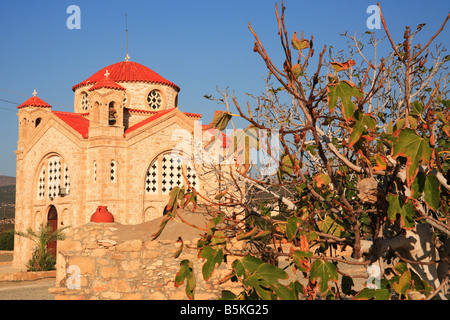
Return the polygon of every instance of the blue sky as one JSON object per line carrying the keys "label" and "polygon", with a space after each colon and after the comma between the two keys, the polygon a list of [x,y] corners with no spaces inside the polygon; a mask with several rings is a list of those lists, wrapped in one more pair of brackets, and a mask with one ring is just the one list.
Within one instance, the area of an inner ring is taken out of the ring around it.
{"label": "blue sky", "polygon": [[[203,123],[209,123],[219,105],[204,98],[205,93],[217,95],[216,87],[223,89],[227,87],[234,92],[241,104],[245,105],[249,98],[244,93],[259,94],[264,90],[263,76],[268,75],[263,62],[253,50],[254,39],[248,28],[248,21],[261,38],[266,48],[275,58],[280,57],[282,52],[277,35],[274,0],[230,0],[186,1],[178,0],[152,1],[113,1],[109,0],[83,1],[46,0],[42,1],[0,0],[0,174],[15,176],[15,151],[17,146],[18,124],[16,106],[30,97],[34,89],[38,91],[38,96],[52,105],[54,110],[73,111],[73,92],[71,88],[105,66],[125,60],[125,12],[128,18],[128,49],[131,60],[145,65],[180,87],[179,108],[183,111],[203,113]],[[345,32],[361,34],[368,30],[366,23],[369,16],[366,12],[367,7],[377,3],[371,0],[337,1],[313,1],[285,0],[287,29],[291,33],[304,31],[305,38],[314,34],[316,53],[326,44],[338,48],[345,48],[345,41],[338,34]],[[448,0],[432,0],[424,1],[411,0],[407,1],[379,1],[390,31],[396,42],[401,42],[405,24],[414,28],[421,23],[426,23],[421,39],[431,35],[438,30],[450,8]],[[66,11],[69,5],[78,5],[81,10],[81,29],[67,29],[66,22],[70,15]],[[435,39],[448,47],[450,25]],[[383,29],[374,30],[377,36],[383,37]]]}

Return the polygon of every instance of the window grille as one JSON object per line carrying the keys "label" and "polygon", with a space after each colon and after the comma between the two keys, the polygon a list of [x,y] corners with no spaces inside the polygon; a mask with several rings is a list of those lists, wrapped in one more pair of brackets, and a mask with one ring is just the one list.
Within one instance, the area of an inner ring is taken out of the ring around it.
{"label": "window grille", "polygon": [[117,165],[115,161],[113,160],[112,159],[110,166],[111,170],[110,168],[110,181],[113,183],[115,183],[117,179],[116,178],[117,169]]}

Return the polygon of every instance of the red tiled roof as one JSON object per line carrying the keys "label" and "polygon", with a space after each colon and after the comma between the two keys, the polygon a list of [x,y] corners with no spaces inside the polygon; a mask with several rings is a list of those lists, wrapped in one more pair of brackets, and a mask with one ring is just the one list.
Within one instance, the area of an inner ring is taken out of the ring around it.
{"label": "red tiled roof", "polygon": [[52,106],[48,104],[41,99],[36,96],[32,96],[22,104],[17,107],[18,109],[29,106],[40,107],[47,108],[51,108]]}
{"label": "red tiled roof", "polygon": [[178,91],[181,89],[173,83],[165,79],[161,76],[152,70],[145,66],[135,62],[129,61],[123,61],[111,65],[104,68],[95,73],[90,77],[84,81],[74,86],[71,90],[74,90],[79,87],[96,83],[102,79],[107,71],[109,72],[109,78],[116,82],[138,82],[155,83],[162,84],[174,87]]}
{"label": "red tiled roof", "polygon": [[200,118],[202,117],[202,114],[193,113],[185,112],[184,113],[185,115],[189,117]]}
{"label": "red tiled roof", "polygon": [[[144,119],[143,121],[139,122],[132,126],[128,128],[125,132],[125,134],[129,133],[153,121],[175,109],[176,108],[170,108],[172,109],[168,109],[159,111],[152,111],[133,109],[128,109],[131,111],[145,113],[153,113],[153,115],[148,118]],[[192,117],[199,118],[203,116],[200,114],[184,112],[185,116]]]}
{"label": "red tiled roof", "polygon": [[135,113],[141,113],[154,114],[160,111],[149,110],[133,109],[127,108],[128,111]]}
{"label": "red tiled roof", "polygon": [[85,118],[80,114],[66,112],[58,111],[52,111],[55,115],[75,130],[82,135],[83,139],[88,137],[89,127],[89,120]]}
{"label": "red tiled roof", "polygon": [[[161,111],[146,110],[136,109],[128,109],[128,111],[136,113],[140,113],[155,114]],[[183,112],[186,116],[196,118],[201,118],[202,116],[202,114],[192,113],[187,112]]]}
{"label": "red tiled roof", "polygon": [[126,90],[126,89],[118,84],[113,80],[108,77],[105,77],[104,75],[104,77],[88,90],[88,91],[92,91],[97,89],[104,88],[120,90]]}
{"label": "red tiled roof", "polygon": [[128,128],[125,132],[125,134],[129,133],[157,119],[173,110],[174,109],[167,109],[165,110],[164,110],[156,112],[156,114]]}

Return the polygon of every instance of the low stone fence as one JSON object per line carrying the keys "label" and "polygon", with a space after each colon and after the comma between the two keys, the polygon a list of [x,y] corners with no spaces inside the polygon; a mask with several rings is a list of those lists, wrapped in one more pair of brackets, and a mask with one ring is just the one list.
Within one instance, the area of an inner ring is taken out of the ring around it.
{"label": "low stone fence", "polygon": [[185,248],[178,258],[174,258],[174,254],[178,251],[180,244],[177,240],[178,236],[182,237],[185,246],[195,242],[195,237],[200,231],[187,230],[188,226],[181,223],[170,221],[162,235],[158,239],[153,241],[151,237],[159,225],[159,221],[132,226],[115,223],[89,223],[80,228],[68,229],[66,240],[58,242],[58,252],[56,282],[56,287],[48,290],[55,295],[55,299],[147,299],[152,300],[175,299],[187,299],[185,291],[185,283],[180,287],[175,287],[175,277],[180,267],[180,262],[185,259],[193,261],[197,284],[194,298],[199,300],[216,299],[220,296],[222,290],[233,290],[229,281],[226,288],[216,283],[230,271],[224,263],[208,282],[204,281],[201,269],[203,264],[196,259],[196,250]]}

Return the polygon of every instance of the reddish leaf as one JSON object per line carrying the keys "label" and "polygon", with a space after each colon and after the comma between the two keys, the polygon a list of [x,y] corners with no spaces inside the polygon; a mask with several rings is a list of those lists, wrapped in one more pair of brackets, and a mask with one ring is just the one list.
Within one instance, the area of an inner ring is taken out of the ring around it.
{"label": "reddish leaf", "polygon": [[353,62],[355,61],[351,59],[343,63],[335,62],[331,62],[331,64],[335,70],[335,71],[339,72],[340,71],[346,70],[355,65],[357,63]]}

